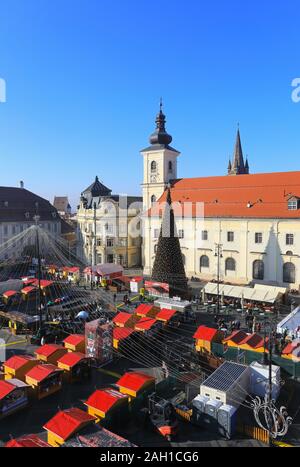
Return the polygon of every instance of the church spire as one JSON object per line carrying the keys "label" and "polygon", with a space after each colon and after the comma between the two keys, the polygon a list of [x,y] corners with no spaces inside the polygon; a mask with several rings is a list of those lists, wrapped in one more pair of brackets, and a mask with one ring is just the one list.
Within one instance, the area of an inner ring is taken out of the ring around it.
{"label": "church spire", "polygon": [[166,147],[167,146],[172,142],[172,136],[167,133],[165,126],[166,122],[166,118],[164,114],[162,108],[163,108],[162,97],[160,100],[160,110],[156,117],[155,124],[156,122],[156,129],[154,133],[150,136],[150,141],[151,145],[162,145]]}
{"label": "church spire", "polygon": [[244,162],[244,160],[241,142],[240,131],[238,126],[235,146],[233,160],[231,165],[231,162],[229,167],[228,165],[228,174],[231,175],[238,175],[245,174],[249,173],[249,165],[247,168]]}

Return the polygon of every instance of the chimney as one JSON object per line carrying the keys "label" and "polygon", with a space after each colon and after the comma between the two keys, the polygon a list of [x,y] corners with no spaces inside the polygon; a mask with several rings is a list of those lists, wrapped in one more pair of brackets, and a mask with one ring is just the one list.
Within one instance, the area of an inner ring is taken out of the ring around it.
{"label": "chimney", "polygon": [[24,187],[24,182],[22,181],[20,181],[20,188],[23,189]]}

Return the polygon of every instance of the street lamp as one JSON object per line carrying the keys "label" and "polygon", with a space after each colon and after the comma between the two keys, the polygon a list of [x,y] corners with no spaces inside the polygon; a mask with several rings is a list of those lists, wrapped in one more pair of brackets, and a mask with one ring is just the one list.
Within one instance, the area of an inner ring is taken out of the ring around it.
{"label": "street lamp", "polygon": [[217,257],[217,316],[219,315],[220,311],[220,259],[223,257],[222,250],[223,245],[219,243],[216,243],[215,246],[215,257]]}

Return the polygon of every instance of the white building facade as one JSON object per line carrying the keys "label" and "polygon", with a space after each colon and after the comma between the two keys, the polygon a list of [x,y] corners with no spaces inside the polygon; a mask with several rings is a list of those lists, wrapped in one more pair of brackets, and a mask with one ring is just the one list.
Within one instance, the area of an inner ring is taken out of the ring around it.
{"label": "white building facade", "polygon": [[151,275],[161,224],[161,207],[165,198],[165,188],[171,185],[171,195],[176,216],[176,225],[187,275],[206,280],[216,279],[219,273],[221,281],[237,284],[248,284],[252,282],[288,286],[292,289],[299,289],[300,279],[300,172],[259,174],[249,175],[248,160],[244,163],[239,130],[237,136],[233,160],[229,163],[227,176],[184,179],[178,179],[177,168],[177,158],[180,153],[169,146],[172,139],[165,131],[165,117],[161,111],[157,118],[157,130],[150,138],[151,146],[141,151],[144,161],[143,197],[144,213],[144,231],[143,254],[144,274]]}

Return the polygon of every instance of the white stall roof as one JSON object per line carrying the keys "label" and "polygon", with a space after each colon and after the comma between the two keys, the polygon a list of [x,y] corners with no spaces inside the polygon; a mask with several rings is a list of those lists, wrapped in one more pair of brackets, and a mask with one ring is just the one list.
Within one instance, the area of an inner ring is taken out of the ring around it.
{"label": "white stall roof", "polygon": [[[280,295],[285,294],[287,289],[286,288],[257,284],[253,288],[251,287],[236,286],[224,284],[220,284],[219,289],[219,294],[228,297],[236,298],[240,299],[243,298],[246,300],[251,300],[261,302],[274,303]],[[217,295],[218,291],[218,287],[216,283],[211,282],[206,285],[204,289],[206,294]]]}
{"label": "white stall roof", "polygon": [[300,325],[300,306],[298,306],[295,310],[285,317],[277,326],[277,332],[279,333],[283,333],[285,329],[290,333],[292,334]]}

